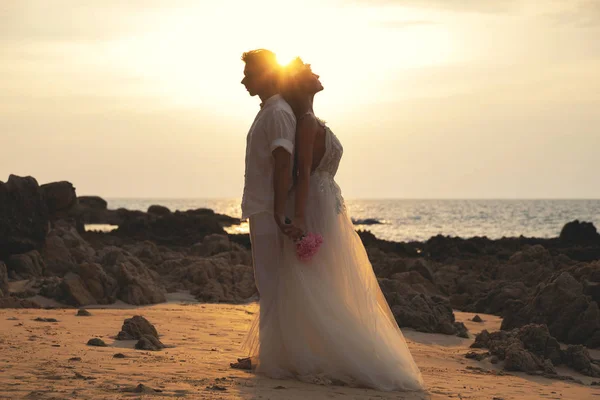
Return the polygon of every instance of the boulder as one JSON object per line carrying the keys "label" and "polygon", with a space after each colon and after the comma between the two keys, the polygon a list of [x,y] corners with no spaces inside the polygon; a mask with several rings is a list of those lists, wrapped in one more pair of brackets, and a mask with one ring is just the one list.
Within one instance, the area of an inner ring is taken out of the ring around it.
{"label": "boulder", "polygon": [[118,288],[117,297],[124,302],[135,305],[143,305],[160,303],[166,301],[165,290],[163,285],[157,272],[149,268],[140,260],[129,253],[113,246],[103,248],[99,255],[100,263],[104,270],[116,280]]}
{"label": "boulder", "polygon": [[396,321],[400,327],[409,327],[421,332],[436,333],[440,333],[450,335],[458,335],[462,337],[468,337],[464,325],[455,321],[455,318],[448,300],[438,296],[429,296],[422,294],[412,294],[404,295],[397,292],[387,293],[384,292]]}
{"label": "boulder", "polygon": [[106,210],[108,205],[107,201],[98,196],[78,196],[78,202],[79,206],[84,207],[95,210]]}
{"label": "boulder", "polygon": [[63,217],[66,216],[68,211],[74,208],[77,204],[77,197],[75,187],[70,182],[64,181],[54,182],[42,185],[40,187],[45,199],[49,214],[53,218]]}
{"label": "boulder", "polygon": [[171,211],[166,207],[158,205],[152,205],[148,208],[147,213],[150,214],[156,215],[158,216],[162,216],[171,214]]}
{"label": "boulder", "polygon": [[19,298],[12,296],[6,296],[4,297],[0,297],[0,309],[11,308],[15,308],[19,309],[24,308],[41,308],[40,304],[34,301],[26,299]]}
{"label": "boulder", "polygon": [[162,349],[166,347],[158,338],[152,335],[143,335],[136,344],[135,347],[136,349],[141,350],[157,351]]}
{"label": "boulder", "polygon": [[180,283],[182,289],[188,290],[200,300],[207,302],[224,302],[241,303],[257,293],[252,267],[245,265],[233,265],[225,257],[218,257],[180,261],[178,267],[175,263],[167,279],[171,281]]}
{"label": "boulder", "polygon": [[15,254],[8,257],[7,262],[8,273],[12,280],[17,280],[35,278],[44,276],[46,271],[46,265],[40,253],[36,250],[34,250],[21,254]]}
{"label": "boulder", "polygon": [[569,346],[565,352],[565,361],[567,365],[579,372],[587,376],[596,377],[600,377],[600,366],[592,362],[589,352],[584,346],[580,345],[573,346]]}
{"label": "boulder", "polygon": [[587,244],[600,241],[600,237],[595,226],[591,223],[587,222],[581,222],[578,220],[574,220],[574,221],[567,223],[562,229],[559,237],[561,241],[570,244]]}
{"label": "boulder", "polygon": [[546,324],[551,335],[560,341],[572,344],[586,344],[596,348],[600,343],[596,340],[600,334],[600,321],[597,303],[593,302],[583,292],[583,286],[567,272],[562,272],[558,276],[551,278],[548,284],[543,283],[538,286],[534,295],[525,302],[516,301],[508,303],[504,318],[500,329],[507,330],[519,327],[528,323]]}
{"label": "boulder", "polygon": [[41,248],[47,232],[49,223],[47,206],[42,192],[36,180],[31,177],[20,177],[11,174],[6,184],[0,181],[0,260],[13,254],[19,254]]}
{"label": "boulder", "polygon": [[117,336],[117,340],[139,340],[146,335],[158,338],[158,333],[156,329],[147,319],[142,316],[138,315],[128,319],[125,319],[121,329]]}
{"label": "boulder", "polygon": [[517,343],[513,343],[506,348],[504,368],[508,371],[516,371],[529,372],[544,369],[544,364],[540,359],[530,352],[524,349]]}

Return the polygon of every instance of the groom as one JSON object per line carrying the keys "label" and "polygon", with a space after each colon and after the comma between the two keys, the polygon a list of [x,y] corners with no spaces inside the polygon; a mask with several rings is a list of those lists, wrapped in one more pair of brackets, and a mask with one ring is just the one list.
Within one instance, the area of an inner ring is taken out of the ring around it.
{"label": "groom", "polygon": [[[260,297],[260,324],[261,328],[264,318],[270,311],[277,285],[277,270],[280,266],[283,246],[283,235],[290,234],[293,226],[286,224],[285,215],[286,198],[291,184],[292,167],[296,125],[295,116],[291,108],[279,93],[279,88],[282,72],[273,52],[262,48],[244,53],[241,58],[245,63],[243,83],[251,97],[259,95],[262,102],[261,107],[252,124],[247,136],[245,163],[245,178],[242,202],[242,219],[249,219],[250,234],[255,280]],[[251,368],[251,362],[248,357],[230,365],[235,368]]]}

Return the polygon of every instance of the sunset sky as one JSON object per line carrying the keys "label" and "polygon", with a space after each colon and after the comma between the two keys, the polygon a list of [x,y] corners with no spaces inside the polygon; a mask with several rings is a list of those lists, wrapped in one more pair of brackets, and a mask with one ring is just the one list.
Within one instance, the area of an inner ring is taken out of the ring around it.
{"label": "sunset sky", "polygon": [[337,178],[346,198],[600,198],[600,0],[575,1],[555,0],[403,0],[359,1],[337,0],[300,1],[70,0],[3,0],[0,4],[0,180],[5,181],[10,173],[35,176],[40,183],[58,180],[72,181],[80,195],[95,194],[107,197],[240,197],[243,183],[245,138],[261,100],[249,97],[241,83],[243,67],[241,52],[260,47],[274,50],[284,60],[300,54],[320,76],[326,90],[316,96],[315,109],[342,141],[346,152]]}

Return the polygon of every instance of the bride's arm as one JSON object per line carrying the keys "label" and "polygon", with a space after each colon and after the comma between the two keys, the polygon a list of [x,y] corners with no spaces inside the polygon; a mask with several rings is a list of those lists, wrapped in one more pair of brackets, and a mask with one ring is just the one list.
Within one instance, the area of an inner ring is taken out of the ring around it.
{"label": "bride's arm", "polygon": [[296,139],[297,171],[297,176],[295,196],[295,205],[293,225],[305,232],[305,211],[308,197],[310,178],[312,169],[313,151],[317,130],[317,123],[314,117],[308,116],[300,120],[297,125]]}

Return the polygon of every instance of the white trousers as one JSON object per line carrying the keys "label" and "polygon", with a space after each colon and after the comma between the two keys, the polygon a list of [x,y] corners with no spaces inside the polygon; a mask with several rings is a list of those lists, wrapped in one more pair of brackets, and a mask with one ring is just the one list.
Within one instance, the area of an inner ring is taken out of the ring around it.
{"label": "white trousers", "polygon": [[278,283],[278,271],[281,266],[283,255],[283,235],[276,223],[272,213],[265,212],[249,216],[249,223],[250,237],[252,248],[252,252],[255,282],[260,296],[260,319],[261,325],[274,303],[276,290]]}

